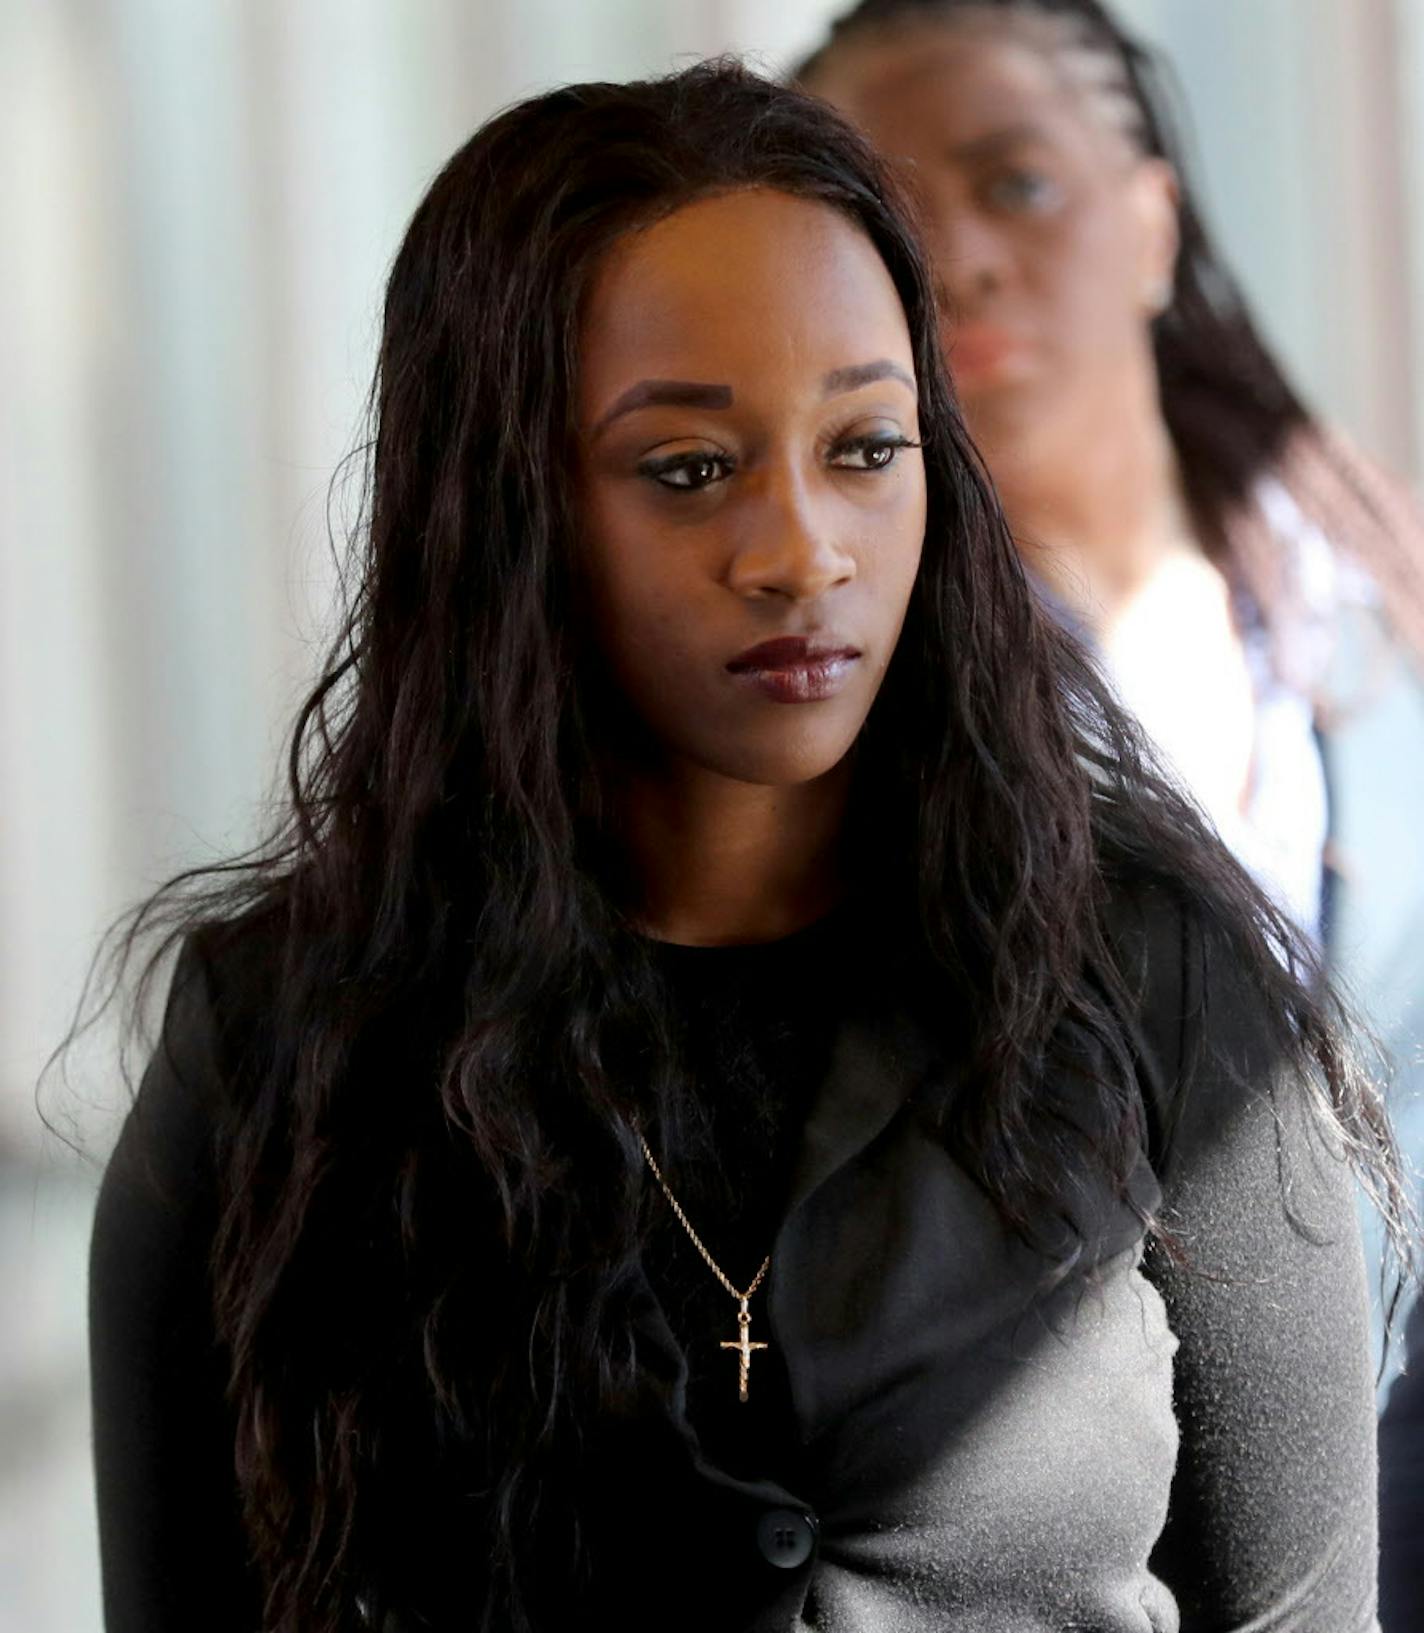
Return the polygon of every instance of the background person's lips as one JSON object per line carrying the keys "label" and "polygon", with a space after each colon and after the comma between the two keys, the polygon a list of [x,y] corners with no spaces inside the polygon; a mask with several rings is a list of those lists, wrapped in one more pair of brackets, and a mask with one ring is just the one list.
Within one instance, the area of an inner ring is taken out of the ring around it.
{"label": "background person's lips", "polygon": [[994,375],[1023,356],[1026,349],[1023,339],[1011,331],[991,325],[971,323],[949,330],[948,358],[951,374],[957,377],[982,377]]}

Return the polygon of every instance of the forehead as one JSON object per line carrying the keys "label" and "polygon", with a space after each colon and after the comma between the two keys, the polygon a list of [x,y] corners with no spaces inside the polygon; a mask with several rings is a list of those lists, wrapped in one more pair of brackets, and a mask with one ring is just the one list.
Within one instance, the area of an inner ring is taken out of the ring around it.
{"label": "forehead", "polygon": [[1047,41],[1004,29],[942,24],[908,27],[889,35],[848,44],[817,89],[841,106],[874,135],[891,155],[917,153],[931,146],[948,158],[961,148],[1010,129],[1031,129],[1056,146],[1089,155],[1122,152],[1126,139],[1102,114],[1070,59]]}
{"label": "forehead", "polygon": [[760,188],[695,201],[616,242],[596,272],[583,310],[580,397],[604,395],[639,377],[736,383],[761,374],[816,374],[883,355],[912,368],[911,342],[897,290],[876,248],[858,227],[831,207]]}

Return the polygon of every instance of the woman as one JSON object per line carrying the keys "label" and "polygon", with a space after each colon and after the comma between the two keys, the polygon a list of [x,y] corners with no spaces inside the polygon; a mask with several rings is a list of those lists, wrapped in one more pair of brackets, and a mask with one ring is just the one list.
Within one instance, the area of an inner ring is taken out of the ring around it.
{"label": "woman", "polygon": [[930,226],[936,271],[947,299],[949,356],[971,432],[984,455],[1033,578],[1050,606],[1094,643],[1109,677],[1237,854],[1311,934],[1324,929],[1323,867],[1331,816],[1317,731],[1361,685],[1330,671],[1341,628],[1378,603],[1405,653],[1424,654],[1424,530],[1410,502],[1310,416],[1260,339],[1237,289],[1209,241],[1177,154],[1150,56],[1093,0],[864,0],[837,23],[828,44],[800,69],[800,81],[850,113],[909,174]]}
{"label": "woman", "polygon": [[104,1183],[92,1257],[95,1437],[109,1630],[463,1628],[1096,1628],[1371,1625],[1374,1534],[1371,1390],[1352,1169],[1398,1198],[1387,1125],[1290,928],[1158,775],[1073,641],[1040,613],[948,394],[929,279],[893,188],[867,146],[824,106],[725,66],[638,85],[571,87],[503,113],[456,154],[417,211],[390,277],[376,392],[370,513],[349,627],[296,732],[289,825],[266,852],[151,910],[186,938],[161,1042]]}

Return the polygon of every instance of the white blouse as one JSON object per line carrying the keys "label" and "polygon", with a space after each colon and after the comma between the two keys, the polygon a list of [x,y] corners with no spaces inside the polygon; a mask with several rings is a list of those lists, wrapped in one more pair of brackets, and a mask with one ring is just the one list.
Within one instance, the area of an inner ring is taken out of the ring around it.
{"label": "white blouse", "polygon": [[1120,700],[1135,714],[1165,761],[1248,870],[1301,927],[1318,940],[1321,930],[1323,861],[1331,821],[1326,775],[1315,731],[1315,704],[1331,660],[1341,604],[1375,599],[1366,576],[1340,561],[1321,529],[1306,517],[1283,483],[1268,477],[1258,484],[1256,501],[1282,548],[1282,583],[1293,613],[1284,663],[1279,635],[1270,640],[1259,612],[1203,554],[1185,548],[1170,554],[1099,638],[1101,663]]}

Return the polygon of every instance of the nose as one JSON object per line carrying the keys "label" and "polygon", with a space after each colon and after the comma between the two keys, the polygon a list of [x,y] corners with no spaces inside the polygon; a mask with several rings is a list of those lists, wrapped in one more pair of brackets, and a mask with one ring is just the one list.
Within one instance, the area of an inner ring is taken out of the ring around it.
{"label": "nose", "polygon": [[1001,233],[976,211],[942,200],[930,199],[926,209],[927,238],[934,269],[951,317],[971,316],[982,303],[1004,287],[1008,273],[1008,255]]}
{"label": "nose", "polygon": [[745,599],[811,601],[855,577],[855,556],[836,542],[825,507],[797,474],[784,470],[767,473],[725,578],[729,588]]}

